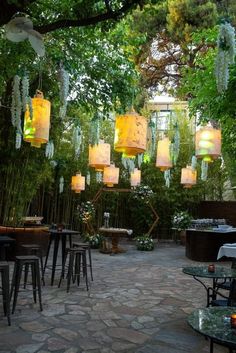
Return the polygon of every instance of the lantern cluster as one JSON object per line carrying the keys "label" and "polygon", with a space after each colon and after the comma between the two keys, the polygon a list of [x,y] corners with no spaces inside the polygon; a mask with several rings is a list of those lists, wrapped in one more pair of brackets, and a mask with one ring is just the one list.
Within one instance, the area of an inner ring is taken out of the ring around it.
{"label": "lantern cluster", "polygon": [[107,168],[110,164],[110,144],[106,143],[105,144],[103,140],[100,140],[99,144],[91,145],[89,147],[89,166],[93,167],[97,171],[103,171],[106,166]]}
{"label": "lantern cluster", "polygon": [[28,105],[25,113],[24,126],[24,140],[31,143],[31,146],[39,148],[42,146],[40,145],[48,142],[49,137],[50,121],[50,117],[51,103],[47,100],[43,98],[43,92],[37,91],[36,96],[32,100],[32,113],[30,113],[30,109]]}
{"label": "lantern cluster", "polygon": [[75,191],[75,193],[80,193],[80,192],[85,190],[85,177],[80,174],[82,173],[76,173],[76,175],[74,176],[72,176],[71,185],[71,190]]}
{"label": "lantern cluster", "polygon": [[114,164],[112,164],[108,167],[106,167],[104,168],[103,179],[103,183],[108,187],[112,187],[116,184],[118,184],[119,180],[119,168],[116,168]]}
{"label": "lantern cluster", "polygon": [[196,184],[197,180],[197,171],[190,166],[186,166],[186,168],[182,168],[181,171],[181,184],[183,184],[184,188],[190,188],[194,185]]}
{"label": "lantern cluster", "polygon": [[115,132],[115,136],[114,147],[115,151],[123,153],[125,157],[130,158],[134,158],[138,154],[142,153],[146,150],[147,138],[147,121],[145,117],[141,116],[135,112],[131,112],[124,115],[116,116]]}
{"label": "lantern cluster", "polygon": [[215,129],[210,126],[209,126],[202,128],[196,132],[196,139],[195,143],[196,155],[197,158],[201,158],[206,162],[212,162],[213,160],[218,158],[221,154],[221,130],[217,129]]}
{"label": "lantern cluster", "polygon": [[159,141],[158,140],[157,148],[156,163],[156,167],[160,168],[161,171],[164,171],[170,169],[172,166],[172,162],[170,152],[170,148],[171,142],[168,137],[165,137],[165,138]]}
{"label": "lantern cluster", "polygon": [[131,187],[135,187],[139,185],[140,185],[141,181],[141,171],[136,168],[135,167],[133,172],[131,172],[130,177],[130,181]]}

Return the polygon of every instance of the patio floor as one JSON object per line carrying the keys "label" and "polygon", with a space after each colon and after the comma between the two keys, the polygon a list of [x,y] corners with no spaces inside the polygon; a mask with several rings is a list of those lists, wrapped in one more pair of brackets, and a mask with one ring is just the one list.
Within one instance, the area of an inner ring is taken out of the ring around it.
{"label": "patio floor", "polygon": [[[153,252],[141,252],[136,250],[134,246],[128,242],[124,244],[128,251],[124,254],[112,256],[99,253],[97,250],[93,250],[94,281],[91,285],[90,292],[86,291],[84,282],[78,287],[72,284],[70,292],[66,293],[66,284],[64,280],[60,289],[57,288],[58,278],[52,288],[50,284],[49,271],[46,277],[46,285],[43,289],[43,312],[38,312],[38,305],[32,305],[32,292],[20,292],[15,313],[12,317],[12,326],[8,328],[6,318],[0,317],[0,353],[16,352],[21,353],[32,353],[59,352],[74,353],[78,352],[95,353],[111,353],[115,352],[140,353],[190,353],[209,352],[209,342],[190,328],[186,322],[187,315],[196,308],[204,307],[206,303],[206,293],[203,287],[190,277],[182,273],[182,267],[195,263],[184,256],[185,250],[183,246],[170,243],[159,243]],[[215,353],[229,352],[226,348],[215,345]]]}

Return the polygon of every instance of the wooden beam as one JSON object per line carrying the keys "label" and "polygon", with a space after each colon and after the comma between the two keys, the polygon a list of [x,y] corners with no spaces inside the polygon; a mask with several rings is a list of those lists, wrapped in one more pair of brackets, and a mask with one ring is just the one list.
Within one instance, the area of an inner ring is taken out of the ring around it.
{"label": "wooden beam", "polygon": [[107,192],[132,192],[132,189],[128,189],[114,188],[103,188],[102,191]]}

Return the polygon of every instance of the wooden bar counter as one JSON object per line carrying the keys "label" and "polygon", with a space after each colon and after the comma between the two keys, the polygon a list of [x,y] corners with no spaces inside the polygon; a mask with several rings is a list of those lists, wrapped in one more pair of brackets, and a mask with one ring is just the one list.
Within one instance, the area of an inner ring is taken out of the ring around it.
{"label": "wooden bar counter", "polygon": [[236,243],[236,228],[231,229],[226,231],[220,230],[215,231],[213,230],[186,229],[186,257],[192,260],[206,262],[217,261],[217,255],[220,248],[223,244],[228,243]]}
{"label": "wooden bar counter", "polygon": [[12,247],[11,251],[9,251],[10,256],[9,260],[14,258],[14,256],[21,255],[22,255],[24,250],[23,250],[21,245],[26,244],[36,244],[40,245],[43,251],[43,255],[46,255],[46,252],[49,240],[50,233],[48,231],[49,228],[45,226],[39,225],[40,226],[22,227],[18,227],[0,226],[0,236],[2,235],[6,235],[15,239],[15,243]]}

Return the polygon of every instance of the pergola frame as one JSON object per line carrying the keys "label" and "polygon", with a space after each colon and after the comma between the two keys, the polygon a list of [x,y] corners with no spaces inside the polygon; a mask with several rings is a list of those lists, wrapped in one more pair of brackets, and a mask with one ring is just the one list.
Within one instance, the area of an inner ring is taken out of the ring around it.
{"label": "pergola frame", "polygon": [[[132,189],[120,188],[111,188],[101,187],[97,192],[94,197],[92,201],[93,205],[94,204],[98,201],[101,196],[103,192],[120,192],[118,193],[124,192],[129,193],[134,191]],[[159,217],[156,211],[150,201],[149,200],[146,204],[149,206],[153,213],[155,217],[155,219],[148,231],[147,234],[149,236],[158,222],[159,218]],[[88,229],[94,231],[92,225],[88,225]]]}

